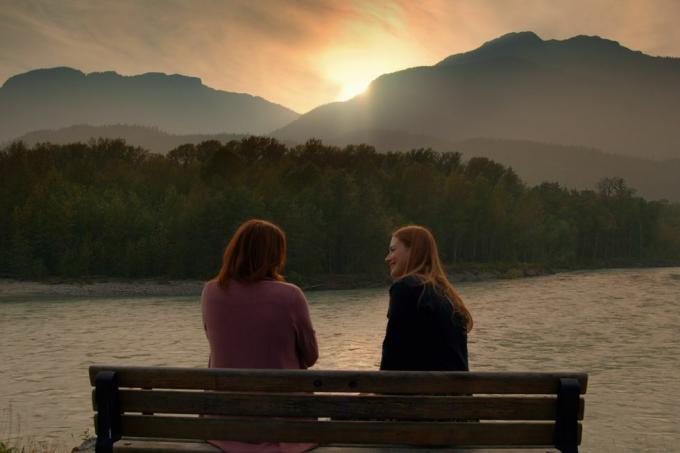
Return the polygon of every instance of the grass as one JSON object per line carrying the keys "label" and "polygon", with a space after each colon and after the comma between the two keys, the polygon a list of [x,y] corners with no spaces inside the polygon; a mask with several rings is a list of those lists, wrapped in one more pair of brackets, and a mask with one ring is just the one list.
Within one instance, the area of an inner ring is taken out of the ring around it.
{"label": "grass", "polygon": [[14,447],[10,447],[4,443],[5,442],[0,441],[0,453],[16,453],[16,449]]}
{"label": "grass", "polygon": [[22,440],[18,443],[11,446],[0,441],[0,453],[58,453],[71,451],[71,449],[66,447],[62,444],[57,444],[45,441],[26,440]]}
{"label": "grass", "polygon": [[[14,412],[11,404],[0,412],[0,440],[0,453],[53,453],[70,452],[73,447],[69,447],[62,441],[52,441],[38,440],[30,436],[23,436],[21,432],[21,415]],[[81,438],[86,438],[90,436],[89,429],[81,434]],[[73,444],[79,442],[75,438]]]}

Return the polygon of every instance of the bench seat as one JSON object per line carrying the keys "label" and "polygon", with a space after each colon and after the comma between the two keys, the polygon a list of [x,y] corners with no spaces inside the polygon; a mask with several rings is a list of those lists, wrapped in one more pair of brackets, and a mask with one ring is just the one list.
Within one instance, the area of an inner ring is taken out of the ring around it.
{"label": "bench seat", "polygon": [[[220,449],[204,441],[172,441],[159,439],[155,440],[131,438],[123,438],[117,442],[114,448],[114,452],[138,453],[221,453]],[[413,447],[385,446],[366,445],[362,446],[337,444],[320,446],[309,452],[312,453],[409,453],[414,451]],[[460,448],[439,448],[433,449],[419,448],[418,453],[497,453],[498,449]],[[506,448],[501,451],[505,453],[520,453],[535,452],[535,449]],[[541,450],[549,453],[555,453],[559,451],[553,448]]]}
{"label": "bench seat", "polygon": [[580,444],[587,378],[585,373],[337,371],[203,369],[94,366],[89,369],[93,386],[93,405],[96,411],[97,451],[220,451],[202,440],[214,439],[250,442],[312,442],[322,445],[316,452],[360,451],[365,452],[418,448],[436,451],[478,451],[482,449],[541,449],[556,448],[565,453],[575,452]]}

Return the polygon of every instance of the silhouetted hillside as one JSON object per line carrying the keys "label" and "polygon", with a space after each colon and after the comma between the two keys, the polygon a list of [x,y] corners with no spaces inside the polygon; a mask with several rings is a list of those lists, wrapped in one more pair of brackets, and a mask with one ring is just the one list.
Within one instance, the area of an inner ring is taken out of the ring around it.
{"label": "silhouetted hillside", "polygon": [[86,143],[91,140],[100,138],[111,139],[124,139],[128,145],[140,147],[155,153],[164,154],[183,144],[196,144],[210,140],[225,142],[242,139],[246,135],[238,134],[199,134],[181,135],[169,134],[157,128],[127,125],[97,126],[77,125],[55,130],[44,130],[31,132],[20,137],[16,140],[22,141],[30,146],[47,142],[62,145],[79,142]]}
{"label": "silhouetted hillside", "polygon": [[455,148],[467,159],[474,157],[485,157],[513,168],[521,178],[530,185],[535,185],[545,182],[557,182],[571,189],[595,189],[598,181],[606,177],[621,177],[642,196],[648,199],[664,199],[680,201],[680,159],[657,161],[610,154],[588,148],[547,144],[525,141],[474,139],[455,144]]}
{"label": "silhouetted hillside", "polygon": [[680,158],[680,59],[653,57],[622,47],[616,42],[596,37],[579,36],[562,41],[541,39],[532,32],[510,34],[489,42],[473,51],[448,57],[434,66],[413,68],[381,76],[372,82],[367,92],[348,101],[320,106],[274,133],[274,137],[302,141],[315,136],[329,142],[338,142],[357,131],[376,130],[396,130],[401,133],[438,137],[450,141],[461,141],[477,137],[528,140],[599,148],[607,152],[650,158]]}
{"label": "silhouetted hillside", "polygon": [[387,129],[363,129],[354,131],[323,140],[326,143],[341,147],[350,144],[367,144],[373,146],[380,152],[393,151],[408,151],[412,149],[423,148],[429,148],[443,152],[456,150],[454,142],[447,140],[431,136]]}
{"label": "silhouetted hillside", "polygon": [[454,142],[435,137],[388,130],[360,130],[337,137],[327,143],[338,146],[363,143],[373,146],[380,151],[406,151],[419,148],[430,148],[442,152],[458,151],[467,159],[474,157],[486,157],[501,164],[512,167],[522,179],[530,185],[536,185],[545,182],[557,182],[571,189],[594,189],[598,181],[606,177],[622,177],[644,197],[650,199],[664,199],[680,201],[680,159],[658,161],[647,159],[616,155],[591,148],[550,144],[521,140],[486,139],[478,138]]}
{"label": "silhouetted hillside", "polygon": [[297,118],[298,114],[289,109],[248,94],[224,92],[204,86],[199,78],[153,73],[132,76],[122,76],[114,72],[106,72],[85,74],[72,68],[53,68],[32,71],[12,77],[6,81],[0,89],[0,142],[10,140],[32,131],[43,129],[55,129],[79,124],[106,125],[123,123],[157,127],[175,134],[213,134],[217,133],[262,134],[280,127]]}
{"label": "silhouetted hillside", "polygon": [[[535,185],[545,182],[557,182],[570,189],[594,189],[598,181],[606,177],[622,177],[645,198],[680,201],[680,159],[660,161],[609,154],[592,148],[548,144],[521,140],[473,139],[460,142],[451,142],[433,137],[386,130],[363,130],[326,143],[330,145],[343,146],[347,144],[368,144],[380,151],[407,151],[420,148],[430,148],[443,152],[458,151],[466,160],[475,157],[485,157],[512,168],[528,185]],[[79,142],[85,143],[101,138],[111,139],[122,138],[130,145],[137,146],[155,153],[164,154],[184,144],[197,144],[210,140],[225,142],[244,139],[246,135],[230,134],[205,134],[179,135],[169,134],[156,128],[125,125],[101,126],[78,125],[56,130],[35,131],[18,138],[29,146],[46,142],[62,145]]]}

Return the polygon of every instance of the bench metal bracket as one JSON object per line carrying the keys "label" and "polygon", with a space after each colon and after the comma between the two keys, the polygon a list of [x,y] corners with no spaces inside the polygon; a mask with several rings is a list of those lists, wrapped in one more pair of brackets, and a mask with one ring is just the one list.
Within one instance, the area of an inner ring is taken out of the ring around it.
{"label": "bench metal bracket", "polygon": [[100,371],[95,378],[95,395],[97,406],[97,438],[95,448],[95,453],[111,453],[113,450],[113,444],[121,438],[121,414],[120,410],[118,386],[116,372],[110,371]]}
{"label": "bench metal bracket", "polygon": [[555,428],[555,435],[554,442],[557,449],[564,453],[578,453],[578,418],[580,402],[580,393],[581,388],[578,380],[571,378],[561,378],[559,389],[557,396],[557,414]]}

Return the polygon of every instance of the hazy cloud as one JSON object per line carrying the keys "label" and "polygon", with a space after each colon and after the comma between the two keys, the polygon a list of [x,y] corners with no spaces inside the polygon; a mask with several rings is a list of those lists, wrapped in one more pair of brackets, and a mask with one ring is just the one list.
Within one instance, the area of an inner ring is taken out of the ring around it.
{"label": "hazy cloud", "polygon": [[258,95],[302,112],[352,93],[380,74],[412,66],[433,64],[451,54],[471,50],[486,41],[511,31],[532,30],[545,39],[563,39],[579,34],[598,35],[619,41],[625,46],[656,55],[680,56],[680,29],[675,22],[680,16],[680,2],[672,0],[574,0],[561,2],[542,0],[479,0],[471,1],[425,0],[418,2],[407,0],[384,1],[332,0],[184,1],[176,0],[60,1],[0,0],[0,82],[17,73],[41,67],[70,66],[87,72],[113,70],[127,75],[153,71],[197,76],[214,88]]}

